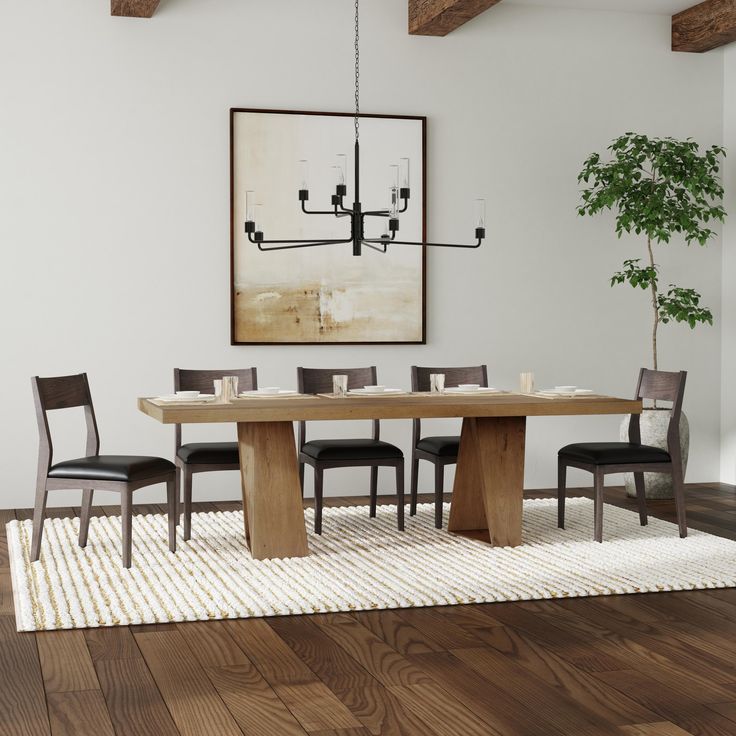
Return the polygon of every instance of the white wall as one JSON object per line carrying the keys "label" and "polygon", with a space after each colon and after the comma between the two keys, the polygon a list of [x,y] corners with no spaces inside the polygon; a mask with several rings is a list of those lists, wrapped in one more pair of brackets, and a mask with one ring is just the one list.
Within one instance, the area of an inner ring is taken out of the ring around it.
{"label": "white wall", "polygon": [[[614,238],[612,218],[578,219],[576,174],[585,156],[627,129],[718,143],[722,138],[722,55],[671,54],[668,17],[498,6],[444,39],[407,36],[405,1],[373,0],[362,5],[362,110],[428,115],[429,235],[440,240],[465,233],[470,199],[485,194],[489,201],[489,239],[480,252],[436,251],[428,259],[428,345],[388,347],[230,347],[228,318],[228,108],[235,106],[349,111],[352,98],[352,3],[336,0],[268,2],[166,0],[153,20],[110,18],[106,2],[29,0],[15,4],[0,26],[0,215],[3,412],[0,427],[2,506],[32,505],[37,440],[28,377],[89,371],[105,452],[171,454],[173,431],[137,413],[134,397],[169,389],[172,367],[258,366],[263,384],[293,385],[295,365],[377,364],[384,383],[407,386],[409,364],[489,364],[492,384],[513,388],[521,370],[535,370],[538,384],[574,383],[614,394],[631,395],[638,367],[648,360],[648,296],[608,287],[608,278],[624,258],[643,256],[642,241]],[[666,278],[698,288],[719,316],[715,327],[694,332],[676,325],[663,330],[662,367],[690,370],[687,399],[693,438],[689,481],[718,479],[720,423],[720,246],[687,249],[676,244],[660,251]],[[556,451],[563,442],[617,437],[618,417],[530,420],[526,484],[531,488],[553,485]],[[196,498],[237,498],[237,475],[216,474],[196,479]],[[328,493],[362,492],[368,485],[365,471],[333,471],[327,482]],[[383,435],[409,451],[409,421],[386,423]],[[66,435],[57,448],[62,456],[82,452]],[[232,436],[228,427],[197,430],[199,437]],[[77,494],[57,494],[57,503],[77,503]],[[140,500],[162,498],[161,491],[141,492]],[[425,469],[421,485],[428,490],[432,475]]]}
{"label": "white wall", "polygon": [[724,143],[730,152],[724,174],[726,208],[731,214],[731,218],[727,220],[723,230],[722,309],[722,432],[721,455],[721,481],[736,484],[736,374],[734,370],[736,363],[736,44],[724,48]]}

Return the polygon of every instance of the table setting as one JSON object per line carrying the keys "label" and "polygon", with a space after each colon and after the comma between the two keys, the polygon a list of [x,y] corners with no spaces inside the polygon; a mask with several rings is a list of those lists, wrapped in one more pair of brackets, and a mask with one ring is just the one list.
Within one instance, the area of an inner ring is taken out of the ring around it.
{"label": "table setting", "polygon": [[[534,373],[520,373],[520,388],[519,392],[471,383],[445,387],[445,374],[437,373],[430,376],[431,388],[429,392],[412,392],[400,387],[393,387],[381,384],[348,388],[347,376],[337,374],[333,376],[333,393],[318,393],[318,397],[332,399],[364,397],[377,398],[406,396],[423,397],[436,397],[516,395],[548,399],[593,397],[598,396],[592,389],[579,387],[575,385],[558,385],[545,389],[534,390]],[[296,389],[268,386],[242,392],[238,392],[238,376],[224,376],[213,382],[214,393],[207,393],[196,391],[178,391],[174,393],[151,397],[150,401],[158,405],[171,404],[191,404],[226,403],[251,399],[269,399],[314,398],[314,395],[301,393]]]}
{"label": "table setting", "polygon": [[213,394],[200,393],[199,391],[181,391],[171,394],[166,394],[149,399],[156,404],[195,404],[210,403],[215,401],[217,397]]}

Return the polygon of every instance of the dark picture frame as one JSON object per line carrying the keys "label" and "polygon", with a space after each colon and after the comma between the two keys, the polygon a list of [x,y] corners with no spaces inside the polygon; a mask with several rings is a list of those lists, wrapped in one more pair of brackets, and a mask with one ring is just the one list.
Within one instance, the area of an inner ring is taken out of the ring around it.
{"label": "dark picture frame", "polygon": [[[230,341],[232,345],[426,345],[426,310],[427,262],[426,247],[396,246],[386,254],[372,252],[347,258],[339,245],[288,251],[288,261],[275,261],[276,254],[260,252],[245,236],[242,200],[246,189],[262,189],[258,176],[272,178],[287,185],[296,172],[298,158],[310,158],[310,165],[328,165],[330,161],[311,160],[305,137],[292,133],[301,127],[308,128],[313,139],[323,117],[325,129],[335,129],[336,119],[343,119],[352,131],[354,113],[249,108],[230,108]],[[395,121],[397,132],[411,140],[412,150],[421,151],[412,161],[412,221],[416,240],[426,240],[427,116],[371,114],[361,114],[361,179],[365,166],[364,161],[376,152],[363,141],[374,120],[384,130],[387,124]],[[362,299],[355,312],[361,314],[361,320],[337,322],[315,317],[315,303],[325,301],[314,293],[315,289],[296,280],[272,287],[273,271],[280,262],[291,272],[301,272],[298,264],[315,267],[314,258],[330,259],[325,268],[339,284],[340,263],[352,273],[352,280],[340,292],[342,312],[351,315],[351,298]],[[287,192],[290,198],[271,206],[289,217],[303,217],[308,238],[319,237],[322,226],[319,217],[311,217],[300,212],[296,186]],[[284,164],[283,142],[297,139],[298,156]],[[276,219],[271,237],[299,237],[305,233],[285,232],[289,227]],[[375,304],[379,313],[372,324],[365,302],[377,290]],[[372,207],[376,204],[369,187],[361,187],[361,197]],[[313,207],[321,209],[325,196],[315,191]],[[360,261],[361,269],[357,286],[355,272]],[[268,298],[275,293],[273,314]],[[389,314],[389,320],[380,316],[381,307]],[[352,147],[343,151],[352,160]],[[398,275],[395,285],[391,282],[394,272]],[[401,288],[408,280],[410,288]],[[374,259],[393,259],[386,262]]]}

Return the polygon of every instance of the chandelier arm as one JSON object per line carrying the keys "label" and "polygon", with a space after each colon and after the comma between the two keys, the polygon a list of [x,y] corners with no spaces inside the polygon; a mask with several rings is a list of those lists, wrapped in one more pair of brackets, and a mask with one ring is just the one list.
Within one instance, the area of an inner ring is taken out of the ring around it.
{"label": "chandelier arm", "polygon": [[390,215],[389,210],[378,210],[374,211],[367,211],[362,214],[366,216],[385,217],[389,217]]}
{"label": "chandelier arm", "polygon": [[408,209],[409,202],[408,198],[403,200],[404,203],[402,208],[398,210],[399,213],[403,213],[407,211]]}
{"label": "chandelier arm", "polygon": [[384,254],[387,252],[387,244],[385,241],[382,248],[375,245],[369,240],[363,240],[362,242],[365,246]]}
{"label": "chandelier arm", "polygon": [[[395,241],[396,231],[393,231],[390,236],[382,236],[378,238],[371,238],[363,239],[362,242],[366,244],[375,243],[387,245],[393,242],[401,242],[399,241]],[[417,245],[421,245],[421,243],[417,243]]]}
{"label": "chandelier arm", "polygon": [[273,240],[252,241],[261,244],[286,244],[302,246],[320,245],[339,244],[343,244],[353,242],[353,238],[348,238],[346,239],[300,240],[285,239]]}
{"label": "chandelier arm", "polygon": [[258,241],[253,237],[253,233],[248,233],[248,239],[251,243],[258,244],[306,244],[323,245],[339,243],[348,243],[353,241],[352,237],[344,239],[327,239],[315,240],[314,238],[305,240],[295,239],[262,240]]}
{"label": "chandelier arm", "polygon": [[[346,240],[327,240],[312,242],[284,241],[261,241],[256,243],[260,251],[284,250],[293,249],[314,247],[338,244],[345,244],[353,241],[351,238]],[[272,243],[290,243],[285,245],[275,245],[271,247],[263,247],[264,244],[268,245]]]}
{"label": "chandelier arm", "polygon": [[337,211],[337,206],[332,210],[323,211],[319,211],[307,210],[303,201],[301,205],[302,212],[308,215],[334,215],[338,214]]}
{"label": "chandelier arm", "polygon": [[303,212],[308,215],[329,215],[338,216],[352,215],[353,211],[349,209],[345,208],[341,206],[342,212],[338,211],[338,205],[336,204],[332,210],[320,211],[308,210],[305,205],[303,200],[301,202],[301,208]]}
{"label": "chandelier arm", "polygon": [[[475,249],[481,245],[483,239],[478,237],[478,242],[475,244],[458,244],[436,243],[425,242],[403,241],[395,240],[389,241],[393,244],[400,245],[409,245],[427,247],[443,247],[452,248]],[[386,242],[385,240],[377,239],[369,239],[363,242],[370,243],[375,243]]]}

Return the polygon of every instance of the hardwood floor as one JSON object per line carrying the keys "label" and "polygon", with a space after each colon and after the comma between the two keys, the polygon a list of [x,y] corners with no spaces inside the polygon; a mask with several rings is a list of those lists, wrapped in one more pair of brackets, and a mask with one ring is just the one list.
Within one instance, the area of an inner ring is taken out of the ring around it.
{"label": "hardwood floor", "polygon": [[[382,734],[394,736],[560,736],[611,734],[621,736],[736,735],[736,589],[303,616],[109,628],[27,634],[16,634],[4,523],[14,518],[29,518],[29,510],[0,510],[0,735],[5,736],[178,736],[365,736]],[[688,487],[689,526],[736,540],[736,488],[719,483]],[[650,502],[650,514],[675,522],[673,502]],[[610,489],[607,501],[635,509],[621,490]],[[231,509],[235,503],[195,504],[195,510]],[[54,515],[78,515],[79,508],[52,509]],[[118,507],[99,507],[94,512],[118,515]],[[366,503],[366,498],[342,498],[339,503]],[[137,510],[158,511],[164,507],[148,506]]]}

